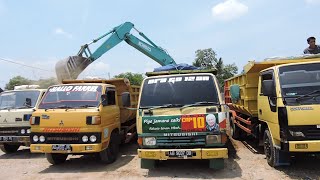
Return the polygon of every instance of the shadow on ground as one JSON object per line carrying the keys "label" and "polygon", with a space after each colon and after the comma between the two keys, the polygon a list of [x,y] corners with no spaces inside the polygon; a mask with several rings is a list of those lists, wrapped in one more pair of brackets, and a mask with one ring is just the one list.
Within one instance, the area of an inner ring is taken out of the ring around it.
{"label": "shadow on ground", "polygon": [[120,149],[119,155],[117,160],[114,163],[110,164],[105,164],[101,163],[94,158],[94,156],[73,156],[69,157],[67,161],[65,163],[57,165],[49,165],[49,167],[38,173],[76,173],[91,172],[114,171],[119,168],[129,163],[137,154],[137,149],[138,145],[136,144],[131,143],[131,144],[122,145]]}
{"label": "shadow on ground", "polygon": [[237,162],[236,159],[240,159],[239,158],[236,153],[236,149],[230,140],[228,144],[229,155],[228,153],[229,158],[225,160],[225,164],[224,169],[218,170],[214,170],[209,168],[209,160],[174,160],[160,161],[158,165],[155,169],[150,169],[145,177],[157,177],[180,178],[211,179],[213,178],[226,179],[238,177],[241,177],[242,171]]}
{"label": "shadow on ground", "polygon": [[17,152],[6,154],[2,154],[0,157],[0,159],[26,159],[39,158],[43,158],[45,157],[44,154],[32,153],[31,153],[29,148],[20,148]]}

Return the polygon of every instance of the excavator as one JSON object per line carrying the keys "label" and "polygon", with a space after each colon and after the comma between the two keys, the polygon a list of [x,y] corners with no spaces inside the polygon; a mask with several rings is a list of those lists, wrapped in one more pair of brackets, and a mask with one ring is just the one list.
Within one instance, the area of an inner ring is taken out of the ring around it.
{"label": "excavator", "polygon": [[[76,56],[69,56],[68,58],[61,60],[57,62],[55,68],[57,76],[58,82],[62,82],[62,80],[67,79],[76,79],[83,70],[109,50],[114,47],[121,42],[124,41],[138,50],[152,59],[158,63],[162,66],[170,65],[176,65],[176,63],[172,57],[163,49],[154,43],[146,36],[135,28],[133,23],[129,22],[126,22],[112,29],[112,30],[93,40],[87,44],[83,45]],[[91,44],[95,43],[109,35],[109,37],[92,53],[89,47]],[[148,42],[145,42],[131,34],[130,32],[133,28],[135,30]]]}

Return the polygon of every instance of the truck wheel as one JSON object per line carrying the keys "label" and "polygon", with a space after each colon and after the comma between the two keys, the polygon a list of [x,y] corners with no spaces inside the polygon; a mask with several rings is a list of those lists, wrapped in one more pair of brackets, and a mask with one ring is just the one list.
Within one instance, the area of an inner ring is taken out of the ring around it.
{"label": "truck wheel", "polygon": [[20,145],[16,145],[6,144],[2,144],[1,146],[0,144],[0,148],[3,152],[8,154],[11,153],[17,152],[18,148],[19,150]]}
{"label": "truck wheel", "polygon": [[264,135],[264,153],[265,153],[268,164],[272,167],[275,167],[276,165],[277,160],[275,154],[276,154],[275,149],[272,142],[271,136],[269,130],[265,130]]}
{"label": "truck wheel", "polygon": [[117,158],[119,150],[119,142],[118,135],[116,133],[112,133],[111,136],[108,148],[107,148],[99,153],[99,157],[101,162],[108,164],[113,163]]}
{"label": "truck wheel", "polygon": [[68,154],[62,154],[50,153],[46,153],[46,157],[48,161],[49,162],[54,165],[60,164],[65,162],[68,156]]}

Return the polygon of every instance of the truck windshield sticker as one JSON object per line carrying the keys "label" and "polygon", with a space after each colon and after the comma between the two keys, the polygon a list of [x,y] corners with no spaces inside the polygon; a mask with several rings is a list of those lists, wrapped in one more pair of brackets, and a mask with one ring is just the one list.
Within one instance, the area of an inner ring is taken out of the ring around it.
{"label": "truck windshield sticker", "polygon": [[143,130],[144,133],[161,132],[166,133],[170,133],[193,132],[202,132],[215,131],[219,131],[219,122],[221,122],[219,119],[218,113],[214,113],[216,114],[199,114],[189,115],[167,116],[160,116],[144,117],[142,118]]}
{"label": "truck windshield sticker", "polygon": [[50,87],[49,92],[59,92],[63,91],[61,92],[74,91],[83,91],[96,92],[98,88],[98,86],[56,86],[51,88]]}
{"label": "truck windshield sticker", "polygon": [[164,83],[168,82],[170,83],[181,82],[185,82],[202,81],[209,81],[210,79],[210,77],[208,76],[182,76],[184,77],[180,76],[182,77],[160,78],[150,79],[148,80],[148,84],[157,84],[158,82],[160,83]]}

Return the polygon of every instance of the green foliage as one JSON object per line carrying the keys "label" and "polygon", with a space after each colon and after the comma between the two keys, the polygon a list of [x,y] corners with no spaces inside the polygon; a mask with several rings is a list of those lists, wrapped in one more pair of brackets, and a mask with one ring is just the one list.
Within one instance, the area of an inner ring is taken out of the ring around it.
{"label": "green foliage", "polygon": [[9,83],[7,83],[5,89],[9,90],[13,90],[15,86],[24,85],[31,85],[31,84],[35,85],[39,85],[41,89],[46,89],[50,86],[56,84],[58,84],[57,79],[52,77],[50,78],[36,80],[32,80],[25,78],[21,76],[16,76],[9,80]]}
{"label": "green foliage", "polygon": [[40,79],[36,81],[33,81],[33,84],[35,84],[39,85],[41,89],[46,89],[50,86],[53,85],[58,84],[57,79],[53,77],[45,79]]}
{"label": "green foliage", "polygon": [[33,82],[32,81],[28,79],[21,76],[16,76],[12,78],[11,78],[7,84],[6,83],[5,89],[9,90],[13,90],[15,86],[24,85],[29,85]]}
{"label": "green foliage", "polygon": [[127,73],[122,73],[118,75],[115,75],[114,78],[126,78],[130,80],[131,85],[141,85],[142,82],[144,78],[143,74],[136,73],[126,72]]}
{"label": "green foliage", "polygon": [[201,67],[205,69],[209,69],[214,68],[217,70],[217,74],[216,76],[218,80],[221,87],[223,87],[224,84],[224,80],[234,76],[238,71],[238,69],[235,63],[231,64],[224,64],[222,58],[217,58],[215,53],[212,48],[207,48],[209,49],[198,50],[194,53],[196,53],[196,57],[194,63],[193,61],[193,65],[197,67]]}

